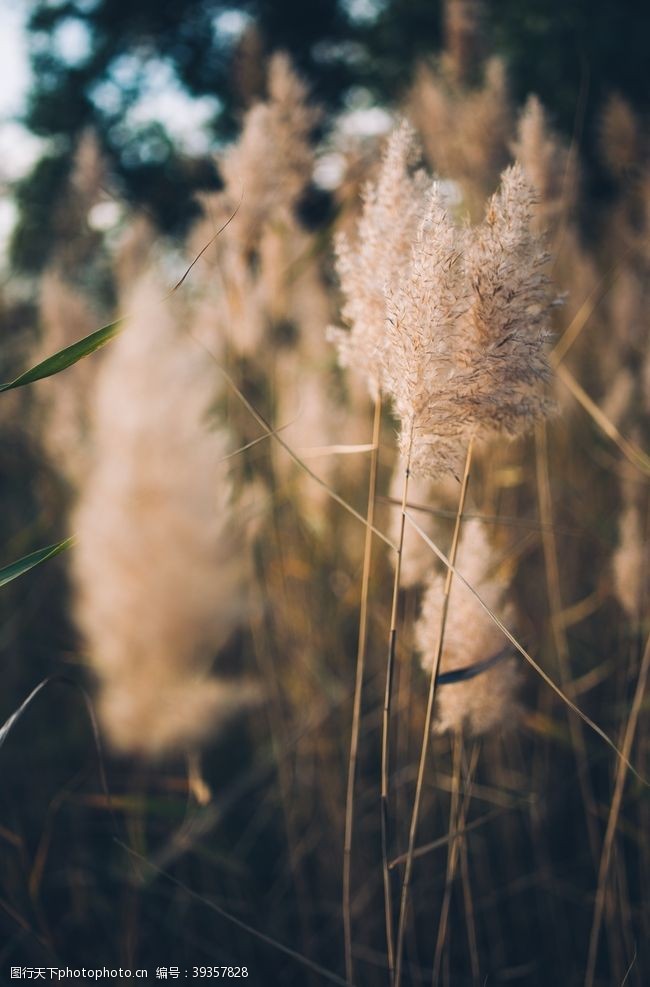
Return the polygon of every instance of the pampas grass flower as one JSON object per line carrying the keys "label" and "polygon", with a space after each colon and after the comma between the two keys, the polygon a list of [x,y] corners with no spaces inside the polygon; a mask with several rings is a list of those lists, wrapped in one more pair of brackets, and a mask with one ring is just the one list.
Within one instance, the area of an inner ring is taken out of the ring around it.
{"label": "pampas grass flower", "polygon": [[79,541],[74,558],[75,610],[89,662],[98,679],[100,715],[108,737],[118,750],[154,755],[196,743],[215,730],[238,704],[237,689],[209,674],[210,663],[245,614],[244,591],[247,564],[232,504],[232,490],[224,460],[229,437],[209,420],[208,413],[215,396],[215,373],[203,350],[179,330],[169,309],[161,306],[156,281],[146,276],[131,295],[132,318],[106,355],[97,380],[92,420],[94,453],[72,521]]}

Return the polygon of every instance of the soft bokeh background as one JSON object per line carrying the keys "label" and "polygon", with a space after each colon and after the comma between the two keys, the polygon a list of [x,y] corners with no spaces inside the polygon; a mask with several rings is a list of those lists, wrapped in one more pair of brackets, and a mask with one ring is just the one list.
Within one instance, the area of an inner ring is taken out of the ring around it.
{"label": "soft bokeh background", "polygon": [[[532,227],[545,230],[557,305],[553,317],[556,415],[533,436],[477,449],[466,513],[480,519],[481,558],[466,563],[537,662],[630,758],[635,774],[526,666],[501,665],[446,697],[469,698],[491,724],[484,735],[435,733],[424,786],[404,984],[645,984],[650,974],[648,909],[650,725],[644,683],[648,662],[650,371],[648,336],[650,200],[648,35],[650,6],[606,0],[313,0],[184,0],[0,0],[0,368],[3,381],[122,316],[128,331],[50,380],[0,394],[0,541],[2,566],[73,534],[73,548],[0,586],[1,721],[12,728],[0,734],[0,984],[13,966],[167,967],[246,966],[252,985],[345,983],[342,884],[346,794],[364,550],[364,527],[331,493],[365,516],[373,409],[357,376],[340,367],[326,327],[345,323],[336,237],[355,237],[365,182],[376,180],[384,139],[404,112],[413,121],[426,169],[438,175],[449,212],[459,224],[479,224],[502,170],[517,156],[537,194]],[[376,537],[371,571],[350,896],[354,984],[387,984],[379,809],[381,718],[394,556]],[[419,614],[427,585],[441,570],[411,530],[404,553],[392,735],[392,856],[405,852],[428,691]],[[402,481],[390,408],[384,405],[379,444],[376,525],[397,539]],[[414,482],[408,499],[431,537],[448,550],[459,484]],[[478,615],[453,627],[473,660],[492,657],[494,629]]]}

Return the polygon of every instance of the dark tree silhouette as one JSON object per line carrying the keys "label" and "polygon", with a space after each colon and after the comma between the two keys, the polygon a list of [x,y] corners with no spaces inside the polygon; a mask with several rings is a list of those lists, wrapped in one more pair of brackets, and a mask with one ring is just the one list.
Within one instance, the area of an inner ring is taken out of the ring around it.
{"label": "dark tree silhouette", "polygon": [[[264,89],[264,53],[284,48],[311,85],[315,99],[330,110],[340,106],[353,86],[363,86],[378,100],[394,101],[410,80],[416,60],[436,53],[443,39],[442,0],[232,0],[65,0],[56,4],[43,0],[33,0],[29,28],[34,80],[24,121],[34,133],[51,139],[51,150],[15,188],[20,217],[12,243],[12,260],[21,270],[36,271],[45,263],[57,238],[56,204],[61,198],[74,148],[82,132],[91,126],[97,135],[118,188],[126,200],[150,211],[164,230],[180,231],[194,216],[193,193],[197,188],[213,186],[219,180],[210,162],[187,158],[159,123],[124,126],[125,116],[145,92],[151,60],[163,61],[189,96],[216,98],[211,127],[216,141],[232,135],[242,110]],[[650,94],[645,46],[650,24],[650,7],[627,0],[446,0],[446,8],[481,8],[482,50],[495,50],[507,56],[516,97],[536,91],[562,128],[571,133],[577,119],[579,139],[590,145],[594,115],[604,93],[615,88],[642,107]],[[83,51],[73,58],[57,41],[71,26],[87,40]],[[480,54],[469,46],[467,56],[470,60]]]}

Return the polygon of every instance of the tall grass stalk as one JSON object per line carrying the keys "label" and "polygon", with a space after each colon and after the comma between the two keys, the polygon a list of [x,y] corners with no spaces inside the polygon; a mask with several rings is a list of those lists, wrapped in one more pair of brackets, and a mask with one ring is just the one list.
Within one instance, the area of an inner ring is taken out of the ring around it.
{"label": "tall grass stalk", "polygon": [[396,651],[398,608],[402,557],[412,448],[413,444],[413,430],[411,429],[405,469],[402,496],[400,529],[394,575],[385,688],[382,722],[381,777],[381,835],[386,934],[390,984],[394,984],[395,972],[395,956],[391,881],[389,861],[390,835],[389,817],[390,725],[394,664]]}
{"label": "tall grass stalk", "polygon": [[377,395],[374,402],[372,440],[369,476],[368,495],[361,590],[357,660],[347,784],[343,868],[343,895],[342,899],[346,979],[353,981],[351,913],[351,872],[355,785],[361,715],[361,708],[367,641],[369,585],[372,555],[372,541],[377,483],[377,473],[381,415],[381,398]]}
{"label": "tall grass stalk", "polygon": [[[415,794],[410,826],[408,847],[401,893],[396,954],[396,964],[395,987],[400,987],[402,968],[402,957],[407,918],[409,890],[412,874],[415,845],[426,764],[433,714],[433,709],[438,672],[443,648],[445,626],[449,603],[449,597],[454,570],[448,568],[445,582],[439,639],[431,670],[430,682]],[[454,566],[459,542],[461,523],[466,501],[472,457],[473,442],[470,438],[467,450],[463,477],[450,554],[450,563]],[[407,516],[403,507],[403,519]]]}
{"label": "tall grass stalk", "polygon": [[[448,845],[445,885],[436,941],[432,977],[432,985],[438,983],[446,934],[453,882],[455,876],[457,855],[458,839],[453,837]],[[450,802],[449,823],[449,834],[459,829],[461,825],[460,792],[461,757],[461,737],[459,732],[455,730],[452,741],[452,789]]]}
{"label": "tall grass stalk", "polygon": [[607,437],[618,447],[625,457],[645,475],[650,475],[650,458],[647,453],[620,433],[616,427],[587,393],[564,365],[556,363],[554,367],[556,374],[578,402],[590,416]]}
{"label": "tall grass stalk", "polygon": [[433,967],[432,984],[438,983],[447,932],[452,890],[459,862],[461,866],[461,875],[467,924],[468,940],[474,981],[478,982],[478,952],[469,878],[466,844],[465,838],[460,834],[464,832],[472,794],[472,783],[480,748],[479,742],[474,744],[463,789],[463,797],[460,801],[463,746],[461,731],[455,731],[453,738],[452,798],[450,808],[449,840],[447,848],[447,866],[443,901],[439,923]]}
{"label": "tall grass stalk", "polygon": [[[461,875],[468,940],[468,944],[472,974],[473,983],[478,986],[480,979],[479,955],[470,880],[467,841],[462,834],[459,838]],[[478,758],[480,747],[476,742],[473,747],[467,774],[467,789],[462,812],[462,817],[457,828],[460,833],[467,830],[466,822],[472,790],[472,781]]]}

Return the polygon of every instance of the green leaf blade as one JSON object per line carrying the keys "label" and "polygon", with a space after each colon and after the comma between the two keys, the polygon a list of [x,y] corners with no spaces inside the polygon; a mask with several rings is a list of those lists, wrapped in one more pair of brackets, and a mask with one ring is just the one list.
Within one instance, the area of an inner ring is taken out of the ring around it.
{"label": "green leaf blade", "polygon": [[23,373],[11,381],[0,385],[0,392],[11,390],[57,374],[73,365],[86,356],[94,352],[106,344],[118,334],[122,327],[123,320],[119,319],[114,322],[102,327],[67,347],[57,352]]}
{"label": "green leaf blade", "polygon": [[71,547],[73,543],[73,538],[68,538],[59,542],[33,552],[10,564],[0,568],[0,588],[19,577],[38,565],[52,558]]}

